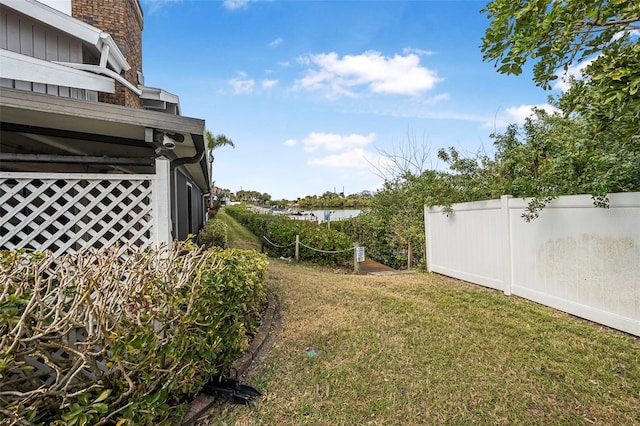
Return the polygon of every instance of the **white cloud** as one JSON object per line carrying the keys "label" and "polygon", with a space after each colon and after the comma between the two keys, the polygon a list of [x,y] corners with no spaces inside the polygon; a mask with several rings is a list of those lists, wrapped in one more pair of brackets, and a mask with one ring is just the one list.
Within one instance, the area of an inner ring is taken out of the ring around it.
{"label": "white cloud", "polygon": [[284,42],[283,41],[283,40],[280,36],[269,43],[269,46],[272,47],[276,47]]}
{"label": "white cloud", "polygon": [[334,151],[340,151],[349,150],[357,148],[362,148],[372,143],[375,139],[375,134],[371,133],[368,135],[350,134],[352,135],[341,135],[332,133],[312,132],[302,141],[305,151],[311,152],[319,150]]}
{"label": "white cloud", "polygon": [[243,94],[252,93],[255,84],[255,80],[249,79],[235,78],[228,81],[228,83],[232,88],[234,94]]}
{"label": "white cloud", "polygon": [[278,66],[279,65],[283,67],[288,67],[290,66],[290,62],[286,61],[282,61],[284,62],[278,62]]}
{"label": "white cloud", "polygon": [[403,54],[407,55],[408,54],[416,54],[420,56],[429,56],[434,54],[435,52],[432,51],[415,48],[404,48],[403,50]]}
{"label": "white cloud", "polygon": [[[334,133],[312,132],[300,141],[293,139],[286,140],[283,144],[289,147],[300,145],[304,146],[304,151],[316,153],[315,157],[308,159],[306,164],[311,166],[347,169],[352,172],[354,169],[362,171],[371,166],[367,159],[377,156],[365,148],[375,140],[375,134],[371,133],[367,135],[355,134],[350,134],[342,135]],[[323,152],[328,154],[322,156]]]}
{"label": "white cloud", "polygon": [[296,82],[294,88],[301,90],[322,90],[328,97],[345,96],[359,96],[364,89],[372,93],[407,95],[415,96],[434,88],[442,79],[438,77],[436,72],[420,65],[420,59],[417,54],[411,53],[404,56],[396,54],[392,57],[386,57],[376,51],[368,51],[360,55],[346,55],[341,58],[335,52],[312,55],[298,58],[298,62],[307,66],[316,66],[307,70],[304,77]]}
{"label": "white cloud", "polygon": [[264,80],[261,82],[261,86],[264,88],[269,88],[273,87],[278,84],[278,80]]}
{"label": "white cloud", "polygon": [[511,124],[515,124],[520,125],[524,124],[525,120],[533,114],[533,108],[541,109],[546,111],[549,113],[557,112],[557,109],[549,104],[540,104],[536,105],[523,105],[511,107],[508,108],[503,112],[496,114],[493,121],[486,121],[483,125],[483,127],[504,128]]}
{"label": "white cloud", "polygon": [[448,93],[442,93],[428,98],[423,101],[423,104],[430,105],[434,105],[442,101],[449,100],[452,96]]}
{"label": "white cloud", "polygon": [[616,33],[613,37],[612,41],[616,41],[625,36],[626,35],[630,36],[629,37],[629,38],[634,39],[640,37],[640,30],[636,29],[632,29],[632,30],[627,29]]}
{"label": "white cloud", "polygon": [[231,10],[246,9],[251,2],[255,2],[257,0],[224,0],[223,2],[223,6],[227,9]]}
{"label": "white cloud", "polygon": [[367,153],[362,148],[356,148],[344,152],[323,157],[314,158],[307,161],[307,165],[334,168],[347,168],[364,169],[370,166],[366,157]]}

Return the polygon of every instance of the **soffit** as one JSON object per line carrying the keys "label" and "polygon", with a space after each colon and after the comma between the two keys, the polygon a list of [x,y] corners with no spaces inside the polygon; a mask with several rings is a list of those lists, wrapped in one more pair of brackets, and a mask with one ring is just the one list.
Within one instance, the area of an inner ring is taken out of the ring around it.
{"label": "soffit", "polygon": [[[82,134],[104,136],[106,141],[99,143],[104,154],[118,157],[124,154],[135,155],[140,152],[139,147],[145,144],[150,148],[144,151],[152,153],[156,146],[150,139],[147,129],[154,129],[168,133],[178,133],[184,136],[184,142],[176,144],[176,149],[162,153],[171,159],[193,157],[196,153],[196,144],[204,149],[203,135],[205,128],[204,120],[109,104],[92,102],[3,88],[0,92],[0,122],[23,127],[26,132],[32,126],[35,132],[42,132],[38,129],[50,129],[48,137],[64,137],[64,132],[72,132]],[[207,166],[200,163],[183,165],[203,190],[208,188]],[[77,145],[77,139],[69,142],[69,149]],[[129,147],[126,140],[132,140]]]}

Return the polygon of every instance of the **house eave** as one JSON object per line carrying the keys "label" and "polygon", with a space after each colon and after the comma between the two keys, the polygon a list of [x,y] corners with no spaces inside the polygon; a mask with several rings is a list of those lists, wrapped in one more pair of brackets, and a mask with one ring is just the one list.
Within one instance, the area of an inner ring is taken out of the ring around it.
{"label": "house eave", "polygon": [[[137,85],[141,92],[140,98],[143,100],[143,105],[147,100],[147,103],[160,103],[160,108],[165,109],[167,104],[175,105],[176,109],[176,114],[180,115],[181,111],[180,106],[180,101],[178,96],[162,89],[141,85]],[[151,105],[149,108],[154,109]],[[145,103],[145,109],[147,106]]]}
{"label": "house eave", "polygon": [[114,79],[51,62],[13,52],[8,50],[0,49],[0,62],[1,76],[8,79],[63,86],[108,93],[115,93]]}
{"label": "house eave", "polygon": [[[150,147],[155,147],[154,142],[147,139],[148,128],[166,132],[182,134],[185,138],[183,143],[177,143],[175,149],[166,153],[174,159],[195,157],[198,152],[205,149],[203,136],[205,128],[205,120],[110,104],[92,102],[22,91],[14,89],[0,88],[0,121],[7,123],[91,134],[104,135],[116,138],[126,138],[148,143]],[[197,185],[206,193],[209,189],[209,176],[207,168],[203,166],[202,161],[182,165],[187,171]],[[117,156],[123,156],[125,148],[121,147],[113,152],[118,152]]]}
{"label": "house eave", "polygon": [[142,92],[141,98],[146,99],[158,100],[168,102],[179,104],[179,97],[176,95],[159,88],[149,87],[150,86],[139,85],[138,87]]}

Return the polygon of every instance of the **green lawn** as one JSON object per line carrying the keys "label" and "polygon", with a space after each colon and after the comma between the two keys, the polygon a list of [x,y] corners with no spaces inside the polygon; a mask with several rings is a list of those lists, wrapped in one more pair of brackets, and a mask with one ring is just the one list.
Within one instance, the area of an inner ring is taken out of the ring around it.
{"label": "green lawn", "polygon": [[227,214],[225,212],[223,207],[217,213],[216,217],[226,223],[229,229],[228,236],[228,246],[246,249],[252,249],[260,251],[261,244],[259,239],[245,227],[240,224]]}
{"label": "green lawn", "polygon": [[[367,276],[342,274],[330,269],[284,262],[270,259],[269,286],[280,298],[282,324],[274,344],[247,382],[265,393],[253,408],[219,404],[203,424],[240,425],[353,425],[474,424],[640,425],[640,339],[607,328],[516,297],[434,274]],[[307,348],[313,348],[315,356],[308,356]]]}

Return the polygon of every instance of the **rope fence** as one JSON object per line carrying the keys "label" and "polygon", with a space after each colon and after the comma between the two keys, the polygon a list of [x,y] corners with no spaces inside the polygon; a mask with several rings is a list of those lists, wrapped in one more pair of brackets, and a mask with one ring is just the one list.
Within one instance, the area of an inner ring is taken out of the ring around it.
{"label": "rope fence", "polygon": [[288,245],[279,245],[272,242],[265,236],[263,236],[264,240],[273,246],[277,248],[286,248],[294,246],[296,244],[295,242]]}
{"label": "rope fence", "polygon": [[321,253],[328,254],[336,254],[345,253],[354,250],[354,269],[357,273],[359,270],[359,263],[364,262],[364,247],[359,246],[358,243],[354,243],[354,246],[350,248],[342,250],[325,250],[312,247],[305,244],[300,241],[299,235],[296,235],[296,239],[293,243],[286,245],[279,245],[272,242],[265,236],[263,234],[263,239],[268,243],[274,247],[279,248],[287,248],[295,246],[295,261],[299,263],[299,247],[301,246],[310,250]]}
{"label": "rope fence", "polygon": [[306,248],[317,252],[329,254],[336,254],[348,252],[348,251],[355,250],[355,247],[343,250],[324,250],[318,249],[308,246],[301,242],[299,242],[300,245]]}

